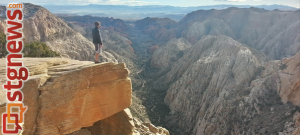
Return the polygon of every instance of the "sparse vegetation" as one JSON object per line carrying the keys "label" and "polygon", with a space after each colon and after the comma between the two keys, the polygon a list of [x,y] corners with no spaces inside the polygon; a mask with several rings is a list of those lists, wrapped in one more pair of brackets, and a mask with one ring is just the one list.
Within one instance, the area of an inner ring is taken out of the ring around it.
{"label": "sparse vegetation", "polygon": [[60,56],[60,54],[54,51],[50,50],[50,49],[45,43],[41,42],[40,42],[34,41],[36,42],[26,43],[23,51],[25,57],[53,57]]}
{"label": "sparse vegetation", "polygon": [[[60,54],[54,51],[50,50],[50,49],[45,43],[41,42],[35,41],[36,42],[26,43],[25,44],[23,51],[25,57],[53,57],[60,56]],[[8,53],[6,49],[6,35],[4,33],[0,32],[0,58],[5,57]]]}
{"label": "sparse vegetation", "polygon": [[0,58],[5,57],[8,53],[6,50],[6,35],[4,33],[0,32]]}

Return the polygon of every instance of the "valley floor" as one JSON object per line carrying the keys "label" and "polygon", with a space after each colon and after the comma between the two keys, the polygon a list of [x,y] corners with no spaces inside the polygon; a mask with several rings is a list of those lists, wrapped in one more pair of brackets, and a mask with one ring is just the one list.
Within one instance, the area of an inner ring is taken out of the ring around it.
{"label": "valley floor", "polygon": [[157,73],[158,69],[153,68],[150,64],[152,54],[149,53],[151,46],[159,44],[158,42],[146,35],[142,34],[142,32],[136,28],[135,28],[133,23],[127,22],[127,25],[129,28],[128,32],[129,38],[132,42],[132,46],[135,51],[137,58],[134,62],[136,64],[135,66],[138,70],[138,74],[135,76],[131,76],[132,80],[133,88],[133,102],[131,108],[133,115],[145,121],[149,121],[157,126],[161,126],[167,128],[170,132],[173,135],[172,130],[168,129],[166,121],[165,122],[165,117],[169,114],[169,110],[168,106],[164,104],[164,97],[166,96],[166,92],[167,88],[158,88],[157,86],[153,86],[153,82],[158,78]]}

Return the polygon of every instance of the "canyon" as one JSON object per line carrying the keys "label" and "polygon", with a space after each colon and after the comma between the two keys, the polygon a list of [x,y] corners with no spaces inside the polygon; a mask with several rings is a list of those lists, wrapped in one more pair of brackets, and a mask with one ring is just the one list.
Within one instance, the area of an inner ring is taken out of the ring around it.
{"label": "canyon", "polygon": [[[33,95],[26,102],[31,109],[26,113],[27,117],[24,134],[71,134],[94,135],[109,134],[113,135],[130,134],[213,135],[267,134],[294,135],[300,134],[300,102],[299,98],[300,82],[300,10],[293,11],[267,10],[256,8],[229,8],[221,10],[200,10],[189,13],[184,18],[177,22],[167,18],[152,18],[148,17],[134,22],[111,18],[90,16],[54,15],[41,6],[25,4],[25,42],[40,41],[45,42],[52,49],[60,53],[62,58],[24,58],[31,73],[31,78],[23,89],[29,95]],[[93,64],[93,45],[91,41],[91,31],[94,20],[101,20],[103,25],[102,30],[104,45],[103,63],[97,65]],[[1,63],[0,70],[2,84],[4,80],[4,60],[0,58]],[[6,26],[4,16],[0,16],[0,30],[4,31]],[[5,94],[1,93],[2,111],[5,104]],[[0,7],[0,13],[5,12],[4,7]],[[86,115],[86,111],[95,112],[90,115]],[[35,90],[27,90],[33,87]],[[96,109],[90,106],[98,106]]]}
{"label": "canyon", "polygon": [[[168,135],[168,131],[160,127],[156,127],[150,123],[145,123],[136,118],[132,117],[130,110],[125,108],[131,106],[132,92],[131,80],[128,77],[129,72],[124,63],[105,63],[96,65],[92,62],[88,61],[81,61],[64,58],[23,58],[23,62],[30,72],[30,76],[22,89],[25,98],[24,103],[28,108],[24,116],[26,122],[23,126],[24,130],[21,135],[62,135],[82,132],[86,130],[87,134],[94,135],[106,134],[125,135],[137,135],[144,132],[163,135]],[[5,84],[6,68],[6,59],[0,59],[1,63],[0,67],[1,85]],[[6,109],[6,100],[3,88],[1,88],[1,113],[4,113]]]}

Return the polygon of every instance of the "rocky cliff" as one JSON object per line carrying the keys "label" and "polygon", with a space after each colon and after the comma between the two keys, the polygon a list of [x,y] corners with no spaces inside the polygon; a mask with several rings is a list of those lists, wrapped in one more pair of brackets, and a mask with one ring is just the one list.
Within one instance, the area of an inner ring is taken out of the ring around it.
{"label": "rocky cliff", "polygon": [[[99,64],[95,65],[93,62],[72,60],[64,58],[24,58],[23,62],[30,72],[29,80],[24,85],[22,91],[24,94],[24,104],[29,108],[25,114],[25,122],[23,135],[60,135],[72,133],[80,130],[85,127],[91,132],[91,135],[130,135],[140,133],[135,125],[134,121],[129,110],[123,110],[131,105],[132,92],[131,81],[128,77],[129,72],[124,64],[108,63]],[[1,63],[0,67],[1,79],[1,86],[6,82],[6,64],[5,59],[0,59]],[[5,112],[6,96],[2,87],[0,92],[1,98],[1,113]],[[164,135],[168,135],[168,131],[163,128],[157,128],[153,126],[157,129],[157,133]],[[146,132],[152,133],[152,130],[146,130]]]}
{"label": "rocky cliff", "polygon": [[[144,19],[137,22],[137,26],[141,25],[144,27],[139,28],[152,37],[153,33],[163,33],[155,37],[155,39],[166,42],[175,37],[173,36],[168,36],[171,34],[176,35],[176,38],[184,37],[192,44],[197,43],[203,36],[210,35],[225,35],[265,53],[270,59],[281,59],[285,57],[290,57],[296,54],[300,49],[300,30],[299,26],[300,22],[300,10],[294,11],[278,11],[280,10],[271,11],[255,8],[230,8],[222,10],[200,10],[189,13],[181,20],[177,23],[170,23],[172,26],[166,26],[155,23],[149,23],[152,21],[145,21],[150,19]],[[159,29],[153,29],[149,31],[145,31],[150,28],[155,28],[159,26]],[[163,30],[163,32],[159,31]]]}
{"label": "rocky cliff", "polygon": [[189,48],[191,47],[191,45],[188,41],[183,38],[179,38],[181,39],[173,39],[169,41],[166,45],[159,48],[154,52],[151,62],[151,65],[161,70],[161,72],[169,71],[173,63],[177,61],[180,57],[182,57],[184,51]]}
{"label": "rocky cliff", "polygon": [[[61,19],[54,15],[44,8],[40,6],[27,3],[25,3],[23,11],[24,13],[23,30],[24,38],[24,42],[28,42],[37,41],[46,42],[47,45],[53,50],[60,53],[64,57],[81,60],[93,60],[94,54],[94,47],[93,43],[89,41],[85,38],[79,33],[75,31],[71,28]],[[7,26],[5,24],[5,18],[6,20],[5,12],[6,6],[0,6],[0,12],[1,10],[0,17],[0,30],[4,30]],[[104,56],[110,61],[115,61],[115,58],[109,53],[105,52]]]}
{"label": "rocky cliff", "polygon": [[[172,65],[171,69],[157,81],[158,86],[167,84],[168,87],[167,94],[164,100],[171,110],[170,115],[166,117],[168,127],[176,134],[240,134],[292,134],[296,135],[299,131],[299,113],[297,93],[300,91],[298,84],[299,80],[299,53],[293,57],[282,61],[269,61],[263,54],[256,50],[243,45],[229,37],[223,36],[206,36],[190,48],[185,50],[182,57]],[[163,52],[170,52],[166,50]]]}
{"label": "rocky cliff", "polygon": [[[83,61],[76,61],[65,59],[37,59],[31,58],[29,59],[24,59],[24,63],[29,69],[31,77],[25,84],[22,90],[24,94],[25,98],[24,102],[28,107],[25,117],[26,124],[25,122],[23,135],[29,134],[27,135],[37,134],[42,135],[51,134],[67,134],[78,130],[83,127],[91,126],[98,121],[109,117],[117,113],[130,106],[131,102],[131,80],[127,77],[129,73],[124,64],[117,64],[109,63],[97,65],[91,62]],[[5,68],[5,59],[1,59],[1,66],[2,72]],[[3,73],[1,77],[4,81]]]}
{"label": "rocky cliff", "polygon": [[282,67],[281,65],[281,69],[277,74],[279,78],[278,79],[279,82],[277,88],[279,94],[282,98],[282,100],[284,103],[291,102],[295,105],[298,106],[300,106],[300,82],[300,50],[296,55],[290,58],[286,58],[281,61]]}
{"label": "rocky cliff", "polygon": [[[127,37],[125,30],[127,30],[128,29],[126,24],[121,20],[117,19],[100,17],[86,16],[64,16],[60,15],[59,17],[66,21],[67,24],[73,29],[78,32],[91,42],[92,42],[92,32],[91,32],[94,27],[94,22],[96,21],[100,21],[101,23],[101,32],[103,44],[104,45],[103,50],[109,54],[111,54],[118,62],[122,62],[126,63],[128,67],[132,70],[134,70],[133,65],[134,65],[132,61],[136,59],[136,56],[132,47],[132,43]],[[105,54],[104,57],[104,61],[110,61],[110,60]]]}

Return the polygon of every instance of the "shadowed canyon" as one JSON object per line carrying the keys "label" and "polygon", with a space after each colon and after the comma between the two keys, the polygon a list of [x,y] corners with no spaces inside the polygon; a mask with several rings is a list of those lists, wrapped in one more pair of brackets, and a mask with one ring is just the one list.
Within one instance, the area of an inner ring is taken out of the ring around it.
{"label": "shadowed canyon", "polygon": [[[24,8],[24,42],[40,41],[45,42],[50,49],[59,53],[60,58],[24,58],[24,63],[29,67],[30,77],[22,90],[26,97],[24,103],[29,107],[26,116],[23,135],[151,135],[300,135],[300,10],[291,11],[271,10],[256,8],[238,8],[234,7],[218,10],[199,10],[191,12],[178,21],[167,18],[153,18],[149,17],[136,21],[86,15],[82,16],[77,15],[53,14],[41,6],[25,3]],[[95,21],[101,21],[101,30],[104,46],[100,64],[94,64],[94,46],[92,42],[92,31]],[[0,6],[0,31],[5,34],[6,25],[5,6]],[[5,84],[5,58],[2,58],[0,68],[0,83]],[[0,111],[5,112],[6,99],[4,91],[1,86],[0,99]]]}

